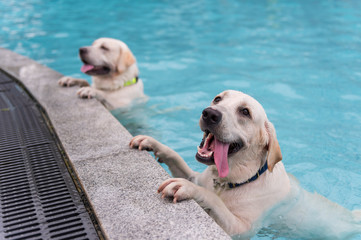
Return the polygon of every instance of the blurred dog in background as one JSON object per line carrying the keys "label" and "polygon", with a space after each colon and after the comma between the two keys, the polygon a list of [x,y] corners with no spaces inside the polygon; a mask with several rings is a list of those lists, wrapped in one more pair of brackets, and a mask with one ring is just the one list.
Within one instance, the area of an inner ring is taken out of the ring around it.
{"label": "blurred dog in background", "polygon": [[58,84],[65,87],[77,85],[82,86],[76,93],[82,98],[95,98],[102,102],[109,110],[111,110],[129,105],[134,99],[141,98],[145,98],[144,92],[144,88],[142,80],[138,78],[139,72],[134,55],[133,54],[125,43],[119,40],[108,38],[100,38],[95,40],[91,46],[81,47],[79,50],[79,55],[81,60],[84,64],[81,68],[82,72],[91,76],[92,76],[92,87],[86,80],[65,76],[59,79]]}

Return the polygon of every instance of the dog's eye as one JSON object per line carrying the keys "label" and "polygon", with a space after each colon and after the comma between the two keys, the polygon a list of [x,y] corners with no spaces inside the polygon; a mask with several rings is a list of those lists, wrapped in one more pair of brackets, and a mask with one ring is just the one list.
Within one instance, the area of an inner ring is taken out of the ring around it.
{"label": "dog's eye", "polygon": [[250,117],[250,113],[248,108],[242,108],[244,109],[240,109],[241,114],[243,114],[245,116]]}
{"label": "dog's eye", "polygon": [[215,97],[216,98],[212,101],[215,103],[217,103],[221,101],[221,97],[219,96]]}
{"label": "dog's eye", "polygon": [[109,49],[103,45],[100,47],[102,50],[108,51]]}

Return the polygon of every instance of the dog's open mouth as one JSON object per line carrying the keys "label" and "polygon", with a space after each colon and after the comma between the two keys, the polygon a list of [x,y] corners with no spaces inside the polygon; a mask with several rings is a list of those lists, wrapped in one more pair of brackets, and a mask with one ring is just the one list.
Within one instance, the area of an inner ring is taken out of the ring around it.
{"label": "dog's open mouth", "polygon": [[89,64],[83,60],[84,64],[81,68],[81,71],[86,74],[91,75],[105,75],[109,73],[111,69],[109,67],[105,66],[97,66]]}
{"label": "dog's open mouth", "polygon": [[219,177],[226,177],[229,171],[228,162],[228,156],[237,152],[243,147],[243,143],[225,143],[218,140],[213,134],[208,131],[205,131],[203,139],[199,147],[198,146],[198,151],[196,155],[196,158],[198,161],[207,165],[211,165],[215,164],[218,171]]}

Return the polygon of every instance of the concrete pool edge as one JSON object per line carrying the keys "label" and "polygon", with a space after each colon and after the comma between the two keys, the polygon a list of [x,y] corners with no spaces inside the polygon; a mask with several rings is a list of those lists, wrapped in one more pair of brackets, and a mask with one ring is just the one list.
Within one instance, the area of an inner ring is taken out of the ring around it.
{"label": "concrete pool edge", "polygon": [[156,190],[160,183],[169,177],[165,170],[147,153],[129,149],[128,145],[131,135],[97,100],[79,99],[75,93],[78,87],[62,88],[57,85],[57,80],[63,75],[30,59],[6,49],[0,48],[0,68],[19,80],[43,107],[49,117],[56,132],[93,209],[105,236],[110,239],[229,239],[228,235],[193,201],[186,201],[176,204],[161,199]]}

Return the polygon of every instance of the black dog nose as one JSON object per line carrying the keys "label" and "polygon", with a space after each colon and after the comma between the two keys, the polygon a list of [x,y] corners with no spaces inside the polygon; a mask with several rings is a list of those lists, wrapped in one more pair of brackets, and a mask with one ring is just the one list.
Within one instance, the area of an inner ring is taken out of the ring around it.
{"label": "black dog nose", "polygon": [[221,121],[222,117],[222,113],[217,110],[215,110],[210,107],[204,109],[202,113],[202,118],[204,122],[208,125],[215,125],[219,123]]}
{"label": "black dog nose", "polygon": [[79,53],[80,55],[85,54],[89,51],[88,50],[86,47],[83,47],[79,49]]}

